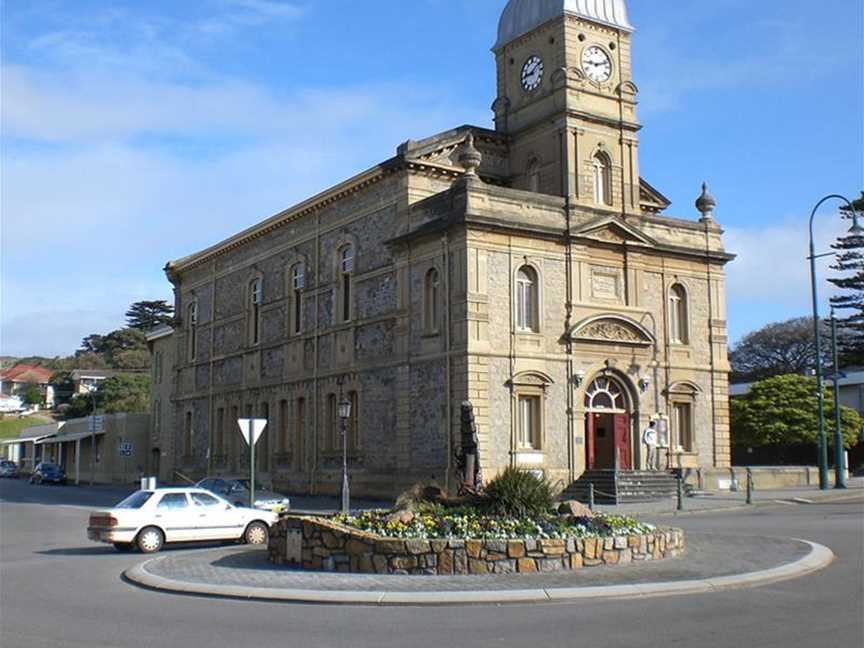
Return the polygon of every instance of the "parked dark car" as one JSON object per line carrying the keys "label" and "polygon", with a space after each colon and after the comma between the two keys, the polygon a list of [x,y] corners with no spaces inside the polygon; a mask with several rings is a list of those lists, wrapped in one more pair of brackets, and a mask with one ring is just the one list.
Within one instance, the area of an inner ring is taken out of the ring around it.
{"label": "parked dark car", "polygon": [[[197,482],[196,487],[205,489],[227,499],[236,506],[242,507],[249,506],[250,480],[241,478],[216,478],[210,477]],[[254,508],[276,512],[281,512],[290,509],[290,500],[287,496],[264,489],[256,483]]]}
{"label": "parked dark car", "polygon": [[64,469],[56,464],[44,462],[39,462],[30,477],[30,483],[34,484],[53,483],[66,485],[67,479]]}
{"label": "parked dark car", "polygon": [[17,477],[17,468],[16,464],[12,461],[8,460],[0,460],[0,478],[13,478]]}

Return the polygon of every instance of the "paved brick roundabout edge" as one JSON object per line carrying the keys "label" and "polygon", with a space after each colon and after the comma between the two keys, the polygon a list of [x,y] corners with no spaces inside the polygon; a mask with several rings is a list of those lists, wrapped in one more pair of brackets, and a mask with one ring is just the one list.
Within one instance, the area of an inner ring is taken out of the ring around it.
{"label": "paved brick roundabout edge", "polygon": [[146,589],[169,593],[209,597],[291,603],[379,606],[436,606],[564,602],[585,599],[637,598],[708,593],[725,590],[759,586],[802,577],[825,568],[833,562],[835,555],[829,548],[806,540],[792,539],[809,546],[811,552],[798,560],[768,569],[718,577],[678,581],[579,587],[537,588],[517,590],[429,591],[360,591],[270,588],[200,583],[170,579],[147,572],[147,566],[162,558],[150,559],[125,571],[122,577],[128,582]]}

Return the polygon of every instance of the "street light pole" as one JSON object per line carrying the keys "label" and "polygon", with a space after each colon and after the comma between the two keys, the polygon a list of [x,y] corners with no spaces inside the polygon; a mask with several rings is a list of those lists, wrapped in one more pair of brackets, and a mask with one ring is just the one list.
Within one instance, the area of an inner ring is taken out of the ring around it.
{"label": "street light pole", "polygon": [[835,489],[845,489],[844,451],[842,433],[842,423],[839,384],[841,376],[839,365],[839,359],[837,335],[837,324],[834,305],[831,309],[832,346],[833,368],[835,429],[834,433],[835,455]]}
{"label": "street light pole", "polygon": [[816,354],[816,366],[818,421],[819,466],[819,485],[821,490],[828,490],[828,460],[826,436],[824,422],[824,402],[820,321],[818,306],[818,290],[816,276],[816,258],[814,235],[814,219],[819,208],[827,201],[836,199],[845,202],[851,211],[853,223],[850,233],[857,234],[864,234],[864,228],[861,228],[858,222],[858,216],[851,202],[841,195],[832,194],[819,201],[812,211],[809,223],[809,249],[812,301]]}
{"label": "street light pole", "polygon": [[90,385],[86,388],[91,396],[92,404],[92,410],[90,423],[91,439],[91,469],[90,486],[93,486],[95,481],[96,461],[96,401],[95,397],[96,385]]}
{"label": "street light pole", "polygon": [[342,514],[348,516],[350,512],[350,494],[348,473],[347,450],[348,443],[347,434],[347,422],[351,414],[351,403],[343,394],[343,380],[341,377],[338,382],[339,388],[339,397],[338,412],[341,423],[342,449],[342,481],[341,504]]}

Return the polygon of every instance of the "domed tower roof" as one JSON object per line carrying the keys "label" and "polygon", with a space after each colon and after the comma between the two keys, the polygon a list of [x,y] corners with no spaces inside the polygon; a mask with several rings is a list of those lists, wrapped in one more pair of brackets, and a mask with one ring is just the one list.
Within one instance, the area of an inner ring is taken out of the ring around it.
{"label": "domed tower roof", "polygon": [[494,51],[499,49],[552,19],[568,14],[572,15],[627,31],[634,31],[628,19],[625,0],[509,0],[499,21],[498,38]]}

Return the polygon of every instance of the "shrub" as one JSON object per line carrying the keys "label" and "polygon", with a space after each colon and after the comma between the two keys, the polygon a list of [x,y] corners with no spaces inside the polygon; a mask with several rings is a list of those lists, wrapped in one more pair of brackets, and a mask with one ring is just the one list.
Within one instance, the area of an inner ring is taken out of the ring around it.
{"label": "shrub", "polygon": [[516,518],[535,517],[549,514],[553,506],[554,496],[552,487],[547,480],[532,473],[512,468],[507,469],[489,483],[485,489],[484,508],[491,514],[500,516]]}

